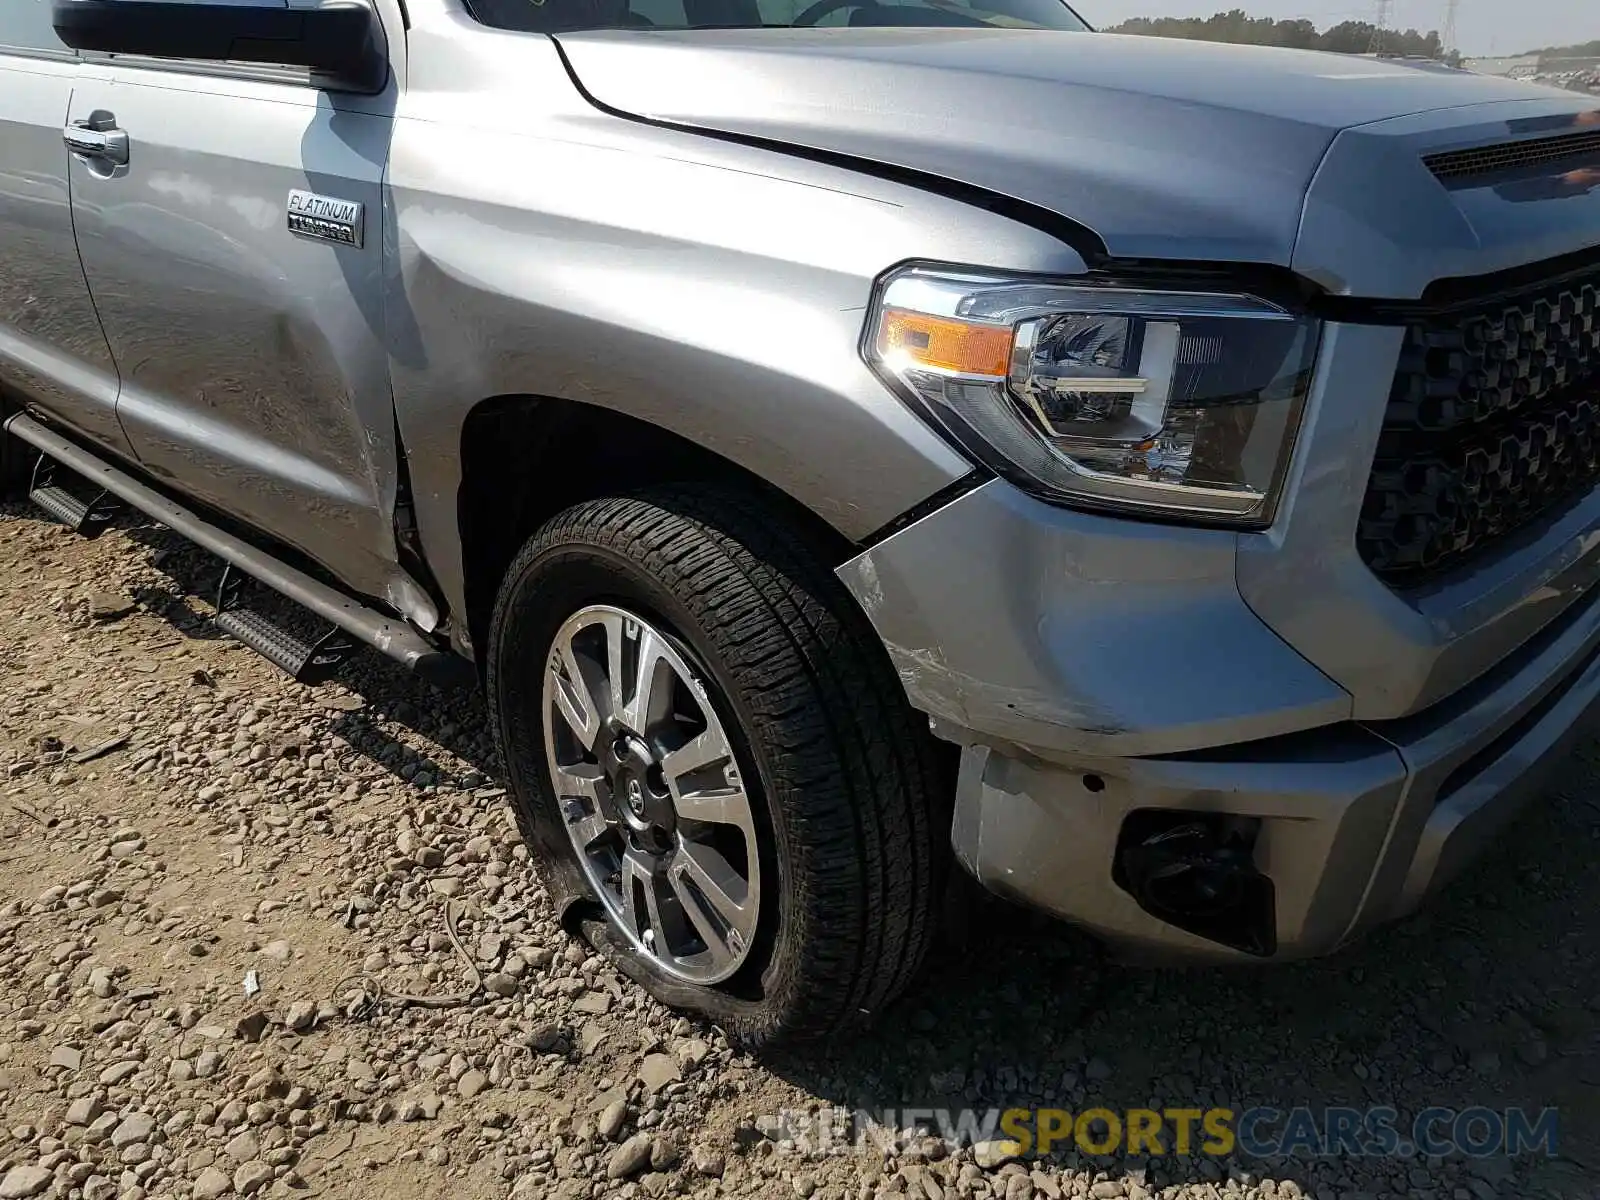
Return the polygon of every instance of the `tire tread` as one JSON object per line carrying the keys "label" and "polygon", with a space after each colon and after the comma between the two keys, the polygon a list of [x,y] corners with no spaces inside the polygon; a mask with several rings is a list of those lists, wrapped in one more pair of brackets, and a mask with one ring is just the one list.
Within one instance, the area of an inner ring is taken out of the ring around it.
{"label": "tire tread", "polygon": [[923,963],[933,936],[935,898],[944,856],[936,821],[946,809],[928,733],[910,706],[877,637],[818,551],[760,495],[739,488],[678,486],[644,494],[587,501],[555,516],[527,543],[507,576],[514,583],[560,546],[599,546],[643,566],[688,607],[738,685],[779,784],[775,800],[801,854],[788,904],[799,928],[800,976],[780,1010],[743,1014],[729,1030],[747,1044],[825,1037],[876,1015],[913,980]]}

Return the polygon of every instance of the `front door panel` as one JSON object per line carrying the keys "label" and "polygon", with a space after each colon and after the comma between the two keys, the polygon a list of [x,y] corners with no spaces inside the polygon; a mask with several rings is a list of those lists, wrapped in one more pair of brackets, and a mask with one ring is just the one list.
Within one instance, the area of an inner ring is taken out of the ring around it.
{"label": "front door panel", "polygon": [[394,423],[383,332],[381,184],[390,138],[392,95],[346,103],[308,86],[114,63],[88,64],[73,99],[72,118],[126,134],[129,159],[124,166],[79,155],[73,162],[74,211],[85,272],[124,383],[118,413],[144,468],[186,492],[311,555],[362,593],[399,603],[407,587],[397,568],[392,521],[395,480]]}
{"label": "front door panel", "polygon": [[0,48],[0,253],[0,386],[112,450],[128,455],[128,445],[116,418],[117,378],[113,361],[90,300],[74,239],[68,188],[68,152],[63,140],[77,65],[67,54],[59,58],[33,57]]}

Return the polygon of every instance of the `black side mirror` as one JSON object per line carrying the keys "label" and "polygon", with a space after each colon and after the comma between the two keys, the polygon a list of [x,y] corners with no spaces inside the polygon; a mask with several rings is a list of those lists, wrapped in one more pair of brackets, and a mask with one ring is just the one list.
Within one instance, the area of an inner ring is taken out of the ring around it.
{"label": "black side mirror", "polygon": [[53,26],[64,44],[79,50],[178,59],[299,66],[309,68],[318,81],[336,89],[372,93],[383,90],[388,74],[387,46],[381,22],[375,11],[359,0],[324,0],[319,7],[286,8],[286,0],[53,0]]}

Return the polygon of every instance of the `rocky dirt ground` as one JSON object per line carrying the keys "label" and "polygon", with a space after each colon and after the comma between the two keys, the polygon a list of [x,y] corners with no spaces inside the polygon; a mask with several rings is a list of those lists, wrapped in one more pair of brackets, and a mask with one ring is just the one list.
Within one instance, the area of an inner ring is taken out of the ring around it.
{"label": "rocky dirt ground", "polygon": [[[1498,852],[1429,912],[1328,962],[1259,972],[1142,972],[1109,967],[1071,933],[996,905],[983,908],[970,947],[942,957],[912,998],[861,1041],[756,1061],[651,1002],[556,926],[513,830],[477,703],[436,693],[369,656],[337,683],[307,690],[211,631],[199,593],[214,586],[219,564],[159,530],[128,519],[92,543],[12,506],[0,518],[0,1198],[274,1196],[507,1198],[667,1195],[859,1197],[1413,1197],[1437,1200],[1600,1195],[1600,794],[1597,747],[1586,747]],[[1229,1105],[1559,1106],[1561,1157],[1515,1160],[1092,1158],[1075,1151],[1017,1163],[913,1140],[896,1152],[811,1156],[766,1137],[764,1117],[788,1109],[902,1105],[1149,1107]],[[394,994],[459,994],[482,978],[468,1002],[437,1008],[397,1005]],[[389,1001],[350,1009],[352,993]]]}

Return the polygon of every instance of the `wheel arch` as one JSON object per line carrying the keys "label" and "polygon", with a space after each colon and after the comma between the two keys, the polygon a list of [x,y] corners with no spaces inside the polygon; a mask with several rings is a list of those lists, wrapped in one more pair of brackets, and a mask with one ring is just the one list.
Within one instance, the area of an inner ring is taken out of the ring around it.
{"label": "wheel arch", "polygon": [[460,480],[456,505],[466,629],[481,664],[488,622],[502,578],[523,543],[542,523],[568,507],[592,499],[672,483],[698,482],[740,485],[761,493],[793,520],[795,528],[833,569],[857,552],[859,545],[801,501],[737,462],[662,427],[612,409],[550,396],[510,394],[486,398],[470,410],[461,425]]}

